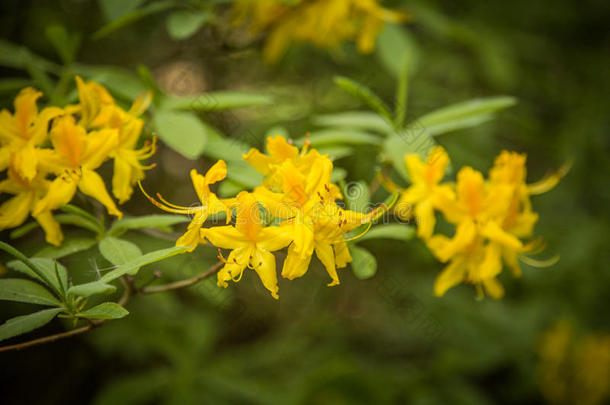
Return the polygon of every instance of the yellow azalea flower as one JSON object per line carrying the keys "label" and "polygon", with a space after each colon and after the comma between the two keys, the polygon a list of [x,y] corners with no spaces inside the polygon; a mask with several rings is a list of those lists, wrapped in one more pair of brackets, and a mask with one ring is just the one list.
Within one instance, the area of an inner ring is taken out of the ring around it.
{"label": "yellow azalea flower", "polygon": [[274,298],[279,299],[278,290],[275,257],[271,252],[284,248],[293,240],[289,227],[273,226],[263,227],[257,202],[252,195],[246,192],[240,192],[237,197],[237,213],[235,226],[223,226],[201,229],[201,237],[207,239],[215,246],[226,249],[232,249],[223,267],[218,273],[218,286],[227,287],[230,280],[238,281],[246,267],[254,270],[259,276],[263,284],[271,293]]}
{"label": "yellow azalea flower", "polygon": [[[0,193],[6,193],[15,195],[0,205],[0,230],[17,227],[23,223],[32,211],[37,202],[47,193],[51,182],[45,179],[45,175],[40,173],[31,181],[24,179],[11,167],[8,172],[8,178],[0,182]],[[63,237],[59,224],[55,220],[49,211],[43,211],[34,216],[45,232],[47,242],[57,246],[61,244]]]}
{"label": "yellow azalea flower", "polygon": [[67,115],[58,119],[51,131],[50,136],[54,150],[46,149],[40,150],[41,160],[41,165],[46,171],[55,172],[59,176],[52,182],[46,195],[35,205],[34,216],[46,211],[51,211],[69,202],[78,188],[83,193],[94,198],[104,205],[110,214],[121,217],[121,213],[108,193],[102,179],[94,170],[100,166],[107,158],[111,150],[117,146],[117,134],[116,130],[106,129],[87,133],[83,127],[75,124],[73,116]]}
{"label": "yellow azalea flower", "polygon": [[207,219],[209,215],[225,212],[227,216],[227,224],[231,218],[231,207],[235,199],[220,200],[210,189],[209,186],[224,179],[227,173],[226,164],[223,160],[220,160],[210,168],[205,175],[201,175],[194,168],[190,173],[192,182],[201,204],[200,206],[190,207],[184,207],[175,205],[168,202],[159,194],[157,195],[161,201],[160,202],[150,196],[142,189],[144,193],[153,204],[162,209],[169,212],[193,216],[186,233],[177,240],[176,246],[185,246],[190,248],[189,251],[194,250],[199,243],[203,241],[200,236],[200,230]]}
{"label": "yellow azalea flower", "polygon": [[146,143],[142,149],[135,149],[143,127],[143,121],[136,116],[145,111],[151,103],[152,92],[146,92],[137,98],[129,112],[125,112],[117,106],[112,107],[105,127],[116,129],[118,136],[118,142],[116,148],[109,154],[114,162],[114,169],[112,181],[114,195],[121,204],[129,200],[133,192],[133,187],[136,183],[144,178],[144,170],[153,167],[142,165],[140,161],[148,158],[154,154],[156,150],[155,137],[152,143]]}
{"label": "yellow azalea flower", "polygon": [[449,163],[449,157],[443,147],[437,146],[430,153],[425,164],[416,153],[405,156],[405,162],[412,185],[402,192],[394,210],[395,214],[404,221],[415,215],[417,222],[417,228],[418,236],[425,239],[429,238],[432,234],[436,223],[434,210],[439,208],[441,199],[449,200],[453,199],[453,192],[450,185],[440,183],[444,177],[446,168]]}
{"label": "yellow azalea flower", "polygon": [[255,33],[269,31],[263,51],[265,61],[272,63],[280,59],[292,41],[310,43],[321,48],[331,49],[337,47],[346,41],[352,40],[356,41],[358,50],[363,53],[370,53],[374,48],[376,38],[386,22],[401,22],[406,19],[406,15],[380,7],[380,0],[298,0],[291,3],[271,0],[239,0],[234,6],[233,12],[238,23],[247,22],[251,32]]}
{"label": "yellow azalea flower", "polygon": [[27,181],[31,181],[36,177],[39,163],[37,148],[47,140],[47,130],[49,121],[63,113],[62,109],[55,107],[47,107],[38,113],[37,100],[43,93],[29,87],[20,91],[14,102],[15,113],[13,114],[6,110],[0,111],[0,170],[6,169],[11,163],[17,175]]}
{"label": "yellow azalea flower", "polygon": [[70,106],[66,109],[72,114],[78,114],[80,117],[79,124],[87,129],[98,128],[104,126],[109,119],[112,109],[115,105],[115,101],[108,91],[102,86],[92,81],[86,83],[78,76],[76,76],[77,89],[80,103],[75,106]]}

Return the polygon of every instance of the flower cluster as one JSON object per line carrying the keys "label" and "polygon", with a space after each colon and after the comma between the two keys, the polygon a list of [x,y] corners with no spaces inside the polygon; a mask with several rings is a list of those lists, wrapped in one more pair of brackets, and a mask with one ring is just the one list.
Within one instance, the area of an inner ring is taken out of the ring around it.
{"label": "flower cluster", "polygon": [[[369,224],[383,211],[383,207],[367,213],[359,213],[341,208],[336,202],[343,197],[338,186],[331,182],[332,162],[327,155],[321,155],[317,150],[310,148],[307,141],[301,151],[280,135],[267,140],[267,155],[253,148],[242,158],[264,176],[263,182],[251,192],[242,191],[234,198],[220,199],[210,189],[210,185],[224,179],[227,173],[226,163],[220,159],[203,175],[191,170],[191,178],[201,204],[197,207],[181,207],[170,203],[157,193],[158,200],[149,196],[150,201],[165,211],[191,215],[192,219],[185,234],[177,242],[177,246],[187,246],[192,250],[199,244],[210,243],[218,248],[231,250],[226,260],[220,253],[224,265],[218,273],[218,286],[228,287],[228,281],[239,281],[246,268],[254,270],[274,298],[278,298],[275,252],[287,247],[287,255],[281,271],[281,276],[291,280],[302,276],[307,272],[313,253],[320,259],[331,279],[329,286],[340,284],[336,268],[343,268],[352,260],[346,243],[345,234],[364,224]],[[226,225],[203,227],[209,216],[223,211],[226,215]]]}
{"label": "flower cluster", "polygon": [[43,94],[32,88],[24,88],[14,100],[14,114],[4,109],[0,113],[0,170],[6,171],[6,178],[0,182],[0,192],[14,195],[0,206],[0,230],[20,226],[31,213],[45,231],[47,242],[58,246],[62,241],[63,236],[58,222],[53,218],[52,211],[70,202],[77,190],[96,199],[104,205],[110,214],[120,217],[121,213],[109,194],[101,177],[94,171],[109,158],[114,160],[114,172],[112,183],[112,193],[121,204],[130,198],[135,183],[144,177],[145,167],[139,161],[153,155],[155,148],[154,142],[136,150],[144,122],[139,117],[149,106],[152,94],[146,93],[136,99],[129,111],[125,111],[115,103],[111,95],[99,84],[92,82],[85,83],[81,78],[76,77],[79,103],[62,108],[51,106],[38,111],[37,101]]}
{"label": "flower cluster", "polygon": [[[533,184],[526,184],[526,155],[504,151],[496,158],[487,180],[481,172],[465,166],[457,174],[457,182],[442,182],[450,158],[440,145],[432,150],[425,163],[415,154],[405,156],[405,161],[412,185],[403,191],[395,209],[396,214],[403,219],[416,218],[418,226],[418,236],[425,241],[432,253],[441,261],[448,264],[436,280],[434,288],[435,295],[441,296],[450,288],[464,281],[474,284],[480,296],[485,292],[496,299],[503,295],[503,288],[497,278],[505,262],[516,277],[522,273],[518,259],[527,253],[534,253],[541,248],[541,242],[535,239],[525,243],[522,239],[531,238],[538,216],[532,209],[530,195],[546,192],[554,186],[565,172],[566,168]],[[436,212],[441,213],[446,221],[454,226],[455,232],[451,238],[441,234],[435,234]]]}
{"label": "flower cluster", "polygon": [[268,31],[264,49],[264,59],[269,62],[275,62],[281,57],[292,41],[310,43],[318,47],[328,49],[337,47],[346,41],[356,41],[359,52],[370,53],[374,48],[376,38],[386,22],[400,22],[405,20],[405,15],[379,6],[380,0],[298,0],[291,2],[272,0],[238,0],[234,7],[234,13],[238,22],[247,22],[250,30],[255,33]]}

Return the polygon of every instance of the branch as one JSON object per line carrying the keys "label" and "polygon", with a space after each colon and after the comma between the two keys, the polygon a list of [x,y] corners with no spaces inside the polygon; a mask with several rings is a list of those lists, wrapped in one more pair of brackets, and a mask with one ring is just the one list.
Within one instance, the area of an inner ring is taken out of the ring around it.
{"label": "branch", "polygon": [[[221,268],[224,263],[218,262],[208,270],[190,279],[183,280],[158,286],[146,287],[139,289],[135,288],[132,280],[125,278],[120,278],[124,286],[124,291],[122,296],[118,302],[119,305],[124,306],[128,303],[132,293],[143,294],[149,294],[174,290],[187,287],[193,285],[206,278],[214,274]],[[12,345],[0,346],[0,352],[23,349],[29,347],[62,339],[67,338],[87,332],[96,327],[103,325],[108,320],[101,320],[99,321],[92,321],[89,325],[68,331]]]}

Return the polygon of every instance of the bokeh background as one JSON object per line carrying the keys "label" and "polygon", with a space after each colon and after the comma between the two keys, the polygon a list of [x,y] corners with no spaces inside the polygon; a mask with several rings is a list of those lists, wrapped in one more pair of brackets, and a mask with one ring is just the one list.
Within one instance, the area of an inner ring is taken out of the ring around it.
{"label": "bokeh background", "polygon": [[[168,11],[151,14],[95,41],[91,35],[133,2],[72,0],[29,1],[3,0],[0,6],[0,38],[61,64],[45,33],[50,25],[60,25],[83,38],[76,60],[92,66],[118,66],[134,72],[144,64],[164,92],[185,95],[215,90],[253,91],[274,96],[273,105],[215,113],[202,113],[201,118],[227,135],[261,148],[268,129],[280,125],[299,137],[315,128],[314,115],[359,108],[359,104],[334,86],[331,78],[339,74],[366,83],[391,104],[396,83],[395,45],[410,48],[413,60],[408,113],[412,118],[441,106],[475,97],[513,95],[519,103],[479,127],[445,135],[437,140],[448,150],[455,168],[466,164],[486,171],[502,148],[528,153],[528,180],[534,181],[571,158],[575,162],[571,171],[553,191],[532,200],[541,217],[536,232],[547,241],[547,255],[560,254],[559,264],[541,269],[524,265],[523,277],[515,280],[505,273],[501,278],[507,290],[503,300],[477,300],[474,289],[463,284],[440,298],[433,297],[432,282],[442,267],[419,241],[370,240],[361,243],[378,257],[378,271],[372,279],[358,280],[349,269],[340,270],[341,286],[326,288],[327,276],[317,261],[305,277],[289,282],[280,279],[280,301],[272,300],[252,271],[227,290],[216,287],[213,279],[179,292],[137,297],[130,303],[130,315],[85,335],[0,356],[0,401],[4,404],[50,403],[55,404],[342,404],[402,403],[419,404],[608,403],[608,377],[600,363],[604,350],[581,356],[580,346],[609,335],[610,259],[609,239],[610,95],[610,3],[597,0],[575,1],[387,1],[384,5],[411,13],[410,23],[383,30],[374,54],[362,55],[350,44],[330,53],[306,45],[293,47],[279,63],[267,66],[261,59],[260,43],[225,23],[208,24],[186,39],[178,40],[167,31]],[[157,168],[147,173],[146,185],[172,201],[189,202],[196,200],[186,173],[192,168],[208,168],[210,159],[189,160],[163,145],[154,158]],[[161,262],[144,270],[144,279],[158,269],[170,280],[195,275],[216,261],[214,249],[199,248],[195,254]],[[359,147],[334,163],[347,171],[346,181],[372,181],[379,163],[373,150]],[[64,259],[75,279],[88,279],[104,261],[94,249]],[[123,208],[133,216],[157,211],[138,193]],[[173,242],[135,233],[129,237],[146,251],[167,246]],[[0,103],[8,108],[18,89],[14,81],[0,81]],[[44,243],[41,235],[33,234],[15,244],[27,253]],[[4,62],[0,51],[0,71],[4,77],[21,77],[28,84],[27,74]],[[5,319],[23,310],[19,304],[1,304],[0,319]],[[67,326],[56,320],[30,337],[62,331]],[[563,337],[571,342],[568,353],[548,348]]]}

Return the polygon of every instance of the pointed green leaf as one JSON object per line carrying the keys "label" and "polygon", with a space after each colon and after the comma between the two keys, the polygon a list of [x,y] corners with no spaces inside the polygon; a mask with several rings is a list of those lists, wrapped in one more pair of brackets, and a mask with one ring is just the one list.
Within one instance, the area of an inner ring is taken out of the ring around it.
{"label": "pointed green leaf", "polygon": [[268,105],[272,104],[273,100],[271,96],[261,94],[223,91],[210,92],[189,96],[169,96],[163,99],[160,109],[165,110],[182,110],[205,111],[214,111]]}
{"label": "pointed green leaf", "polygon": [[426,159],[431,149],[436,145],[436,141],[424,130],[419,128],[411,129],[408,128],[400,132],[400,135],[396,134],[389,136],[383,144],[383,152],[388,157],[396,171],[408,182],[409,177],[404,158],[408,154],[418,154],[422,160]]}
{"label": "pointed green leaf", "polygon": [[358,98],[390,123],[393,123],[393,118],[383,101],[366,86],[347,78],[339,76],[334,77],[335,84],[348,93]]}
{"label": "pointed green leaf", "polygon": [[188,38],[194,34],[207,22],[213,18],[213,14],[202,10],[191,11],[189,10],[179,10],[171,13],[166,20],[166,24],[169,35],[175,40],[182,40]]}
{"label": "pointed green leaf", "polygon": [[377,43],[376,54],[384,67],[396,78],[400,77],[402,70],[402,65],[403,57],[407,57],[411,65],[411,71],[415,71],[417,67],[418,53],[417,45],[412,35],[400,25],[390,24],[385,25],[378,38]]}
{"label": "pointed green leaf", "polygon": [[114,265],[121,265],[142,256],[142,253],[139,247],[131,242],[110,236],[106,236],[99,244],[99,250],[103,257]]}
{"label": "pointed green leaf", "polygon": [[112,285],[99,281],[95,281],[87,283],[74,286],[68,289],[68,294],[75,296],[87,297],[98,294],[108,294],[112,293],[116,291],[116,287]]}
{"label": "pointed green leaf", "polygon": [[377,114],[369,111],[350,111],[341,113],[318,115],[313,118],[313,123],[318,126],[325,127],[340,127],[367,130],[383,134],[388,134],[393,132],[393,128],[387,121]]}
{"label": "pointed green leaf", "polygon": [[45,247],[36,253],[35,252],[34,257],[43,258],[57,259],[82,251],[86,250],[90,248],[96,244],[96,240],[91,238],[74,238],[63,242],[61,246],[49,246]]}
{"label": "pointed green leaf", "polygon": [[39,284],[29,280],[23,279],[0,279],[0,300],[4,300],[20,302],[54,306],[61,306],[61,302],[46,289]]}
{"label": "pointed green leaf", "polygon": [[166,10],[175,6],[177,2],[171,1],[157,1],[144,6],[122,15],[118,18],[112,21],[97,31],[93,35],[93,39],[100,39],[124,27],[150,15]]}
{"label": "pointed green leaf", "polygon": [[415,228],[412,226],[404,224],[383,224],[379,225],[374,225],[368,232],[357,240],[361,241],[373,239],[393,239],[407,241],[411,239],[415,236]]}
{"label": "pointed green leaf", "polygon": [[[316,148],[323,146],[339,144],[344,145],[370,145],[375,146],[380,145],[383,139],[378,136],[364,132],[355,130],[336,128],[338,129],[330,129],[315,131],[310,133],[309,142],[310,140],[312,146]],[[306,138],[302,138],[296,141],[297,144],[302,145]]]}
{"label": "pointed green leaf", "polygon": [[120,277],[125,274],[134,275],[136,274],[140,267],[174,256],[178,254],[186,252],[189,249],[185,247],[173,247],[164,249],[151,252],[129,261],[119,266],[115,269],[102,276],[101,281],[107,283]]}
{"label": "pointed green leaf", "polygon": [[[52,259],[48,258],[42,258],[34,257],[28,260],[33,264],[42,272],[39,275],[23,262],[17,260],[8,262],[7,266],[12,269],[22,273],[52,287],[56,292],[60,293],[68,289],[68,277],[67,270],[64,266]],[[59,280],[57,280],[56,270],[56,263],[59,276]]]}
{"label": "pointed green leaf", "polygon": [[89,309],[81,312],[77,314],[78,317],[90,319],[119,319],[129,314],[129,312],[123,307],[113,302],[105,302]]}
{"label": "pointed green leaf", "polygon": [[182,215],[159,214],[157,215],[151,215],[131,218],[125,217],[114,222],[108,232],[109,235],[115,236],[123,232],[131,229],[152,228],[160,229],[166,231],[171,231],[171,226],[176,224],[188,222],[189,218]]}
{"label": "pointed green leaf", "polygon": [[154,118],[154,124],[157,130],[157,134],[162,141],[177,152],[190,159],[195,159],[201,155],[205,148],[207,136],[207,132],[206,128],[196,115],[191,113],[175,111],[163,111],[156,114]]}
{"label": "pointed green leaf", "polygon": [[19,316],[8,320],[0,326],[0,341],[29,332],[43,326],[49,322],[58,314],[63,310],[60,308],[50,308],[52,309],[47,309],[24,316]]}
{"label": "pointed green leaf", "polygon": [[370,195],[368,185],[363,181],[359,181],[357,182],[352,182],[347,184],[343,191],[344,198],[348,209],[356,212],[365,213],[368,206],[370,202]]}
{"label": "pointed green leaf", "polygon": [[363,248],[357,246],[351,245],[349,249],[352,259],[351,266],[355,276],[360,280],[364,280],[370,278],[374,276],[377,270],[377,261],[375,257],[367,250]]}

